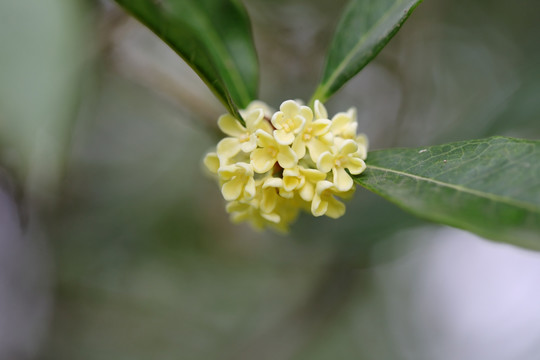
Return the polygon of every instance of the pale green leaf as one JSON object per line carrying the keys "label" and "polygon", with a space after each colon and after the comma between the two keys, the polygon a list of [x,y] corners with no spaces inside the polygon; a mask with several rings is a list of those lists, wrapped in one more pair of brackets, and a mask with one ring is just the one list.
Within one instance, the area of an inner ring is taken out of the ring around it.
{"label": "pale green leaf", "polygon": [[367,161],[368,167],[364,173],[355,177],[357,183],[422,218],[468,230],[486,238],[534,249],[540,250],[540,141],[534,141],[500,137],[493,137],[486,139],[465,141],[423,148],[409,149],[392,149],[369,152]]}
{"label": "pale green leaf", "polygon": [[161,38],[191,66],[217,97],[233,115],[239,117],[238,108],[244,108],[253,100],[257,98],[258,78],[258,65],[248,15],[239,1],[235,0],[115,0]]}
{"label": "pale green leaf", "polygon": [[415,8],[423,0],[352,0],[345,10],[338,26],[328,54],[321,82],[312,98],[312,102],[316,99],[324,102],[354,76],[376,56],[396,33]]}

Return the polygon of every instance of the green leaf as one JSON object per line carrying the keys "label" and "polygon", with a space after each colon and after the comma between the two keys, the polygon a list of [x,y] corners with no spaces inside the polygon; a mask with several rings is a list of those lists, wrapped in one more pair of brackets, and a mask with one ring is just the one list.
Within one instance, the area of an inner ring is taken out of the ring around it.
{"label": "green leaf", "polygon": [[239,1],[233,0],[115,0],[160,37],[192,67],[228,110],[232,114],[239,118],[238,108],[244,108],[253,100],[257,98],[258,80],[258,65],[248,15]]}
{"label": "green leaf", "polygon": [[346,8],[338,26],[328,54],[322,80],[320,84],[312,98],[312,103],[317,99],[324,102],[354,76],[376,56],[396,33],[415,8],[423,0],[352,0]]}
{"label": "green leaf", "polygon": [[357,183],[418,216],[436,222],[461,228],[478,234],[483,237],[533,249],[540,250],[540,141],[533,141],[501,137],[450,143],[444,145],[412,149],[392,149],[369,152],[367,163],[367,170],[354,178]]}

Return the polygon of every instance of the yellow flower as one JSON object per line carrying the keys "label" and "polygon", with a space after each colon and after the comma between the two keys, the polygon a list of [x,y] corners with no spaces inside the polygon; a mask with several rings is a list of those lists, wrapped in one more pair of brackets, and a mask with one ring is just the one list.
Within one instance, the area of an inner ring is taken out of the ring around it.
{"label": "yellow flower", "polygon": [[311,121],[313,117],[313,113],[309,107],[300,105],[296,102],[292,100],[287,100],[281,104],[280,111],[276,112],[271,118],[271,122],[275,129],[273,134],[277,142],[282,145],[291,145],[295,139],[295,137],[304,127],[307,121]]}
{"label": "yellow flower", "polygon": [[222,166],[218,171],[219,178],[223,182],[222,189],[222,193],[226,201],[230,201],[240,199],[252,199],[256,193],[253,169],[250,164],[239,162],[232,165]]}
{"label": "yellow flower", "polygon": [[333,176],[333,181],[338,191],[343,192],[350,190],[353,186],[353,181],[350,175],[346,171],[347,168],[351,174],[356,175],[364,171],[366,167],[365,162],[360,157],[358,150],[358,145],[354,140],[348,139],[342,142],[337,148],[335,152],[326,152],[321,155],[317,163],[317,167],[322,171],[326,173],[332,170]]}
{"label": "yellow flower", "polygon": [[315,193],[315,188],[317,183],[321,181],[326,179],[327,175],[324,173],[316,169],[307,169],[300,167],[300,171],[304,179],[303,185],[300,186],[299,190],[299,194],[301,198],[305,201],[310,202],[312,201]]}
{"label": "yellow flower", "polygon": [[218,143],[217,148],[217,153],[220,158],[228,159],[233,157],[241,151],[248,153],[252,152],[257,146],[257,139],[255,133],[258,129],[271,133],[272,128],[269,122],[264,119],[265,115],[263,109],[253,106],[251,110],[243,111],[243,117],[246,124],[245,128],[235,117],[229,114],[222,115],[218,120],[218,126],[224,133],[230,136],[225,138]]}
{"label": "yellow flower", "polygon": [[330,131],[336,136],[338,136],[344,139],[353,139],[356,137],[357,125],[357,117],[355,108],[351,108],[346,112],[339,112],[332,118]]}
{"label": "yellow flower", "polygon": [[260,173],[264,173],[270,170],[277,161],[282,168],[289,168],[293,167],[297,164],[298,158],[292,149],[288,146],[283,145],[277,142],[277,140],[271,135],[262,130],[256,130],[258,148],[251,153],[251,163],[255,172]]}
{"label": "yellow flower", "polygon": [[322,153],[329,150],[329,146],[332,142],[332,133],[329,132],[331,124],[331,121],[327,119],[327,112],[323,105],[316,99],[314,109],[315,107],[316,120],[312,122],[312,118],[306,118],[306,122],[304,128],[296,137],[292,146],[299,159],[305,157],[306,146],[313,161],[316,162]]}
{"label": "yellow flower", "polygon": [[203,161],[204,164],[207,168],[212,174],[217,174],[220,166],[220,161],[216,152],[209,152],[205,157]]}
{"label": "yellow flower", "polygon": [[341,216],[345,213],[345,205],[333,196],[339,194],[336,188],[332,182],[324,180],[317,183],[315,192],[311,206],[311,211],[314,216],[319,216],[326,215],[332,218],[337,218]]}
{"label": "yellow flower", "polygon": [[228,202],[226,208],[233,222],[248,222],[257,229],[269,227],[285,232],[302,209],[316,216],[326,215],[336,219],[344,214],[346,206],[335,197],[345,198],[351,196],[355,190],[351,174],[355,175],[364,171],[368,144],[364,134],[356,135],[356,111],[352,108],[347,112],[339,113],[329,121],[327,109],[316,99],[312,110],[296,101],[289,100],[282,103],[279,111],[274,113],[265,103],[254,101],[240,113],[245,121],[245,127],[231,115],[222,115],[218,121],[219,128],[228,136],[219,142],[216,151],[208,153],[203,160],[206,168],[218,179],[224,199]]}

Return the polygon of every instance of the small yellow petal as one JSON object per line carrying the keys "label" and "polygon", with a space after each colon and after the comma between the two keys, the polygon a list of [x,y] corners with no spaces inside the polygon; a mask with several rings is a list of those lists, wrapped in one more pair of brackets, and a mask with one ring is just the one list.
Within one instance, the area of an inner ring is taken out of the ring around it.
{"label": "small yellow petal", "polygon": [[267,179],[263,182],[262,188],[265,189],[270,187],[274,188],[278,188],[282,187],[283,183],[283,178],[271,177]]}
{"label": "small yellow petal", "polygon": [[244,133],[245,133],[246,129],[242,126],[238,120],[229,114],[226,114],[221,116],[218,120],[218,125],[221,130],[226,134],[233,137],[237,137]]}
{"label": "small yellow petal", "polygon": [[268,148],[258,148],[252,152],[250,157],[253,168],[256,173],[264,173],[270,170],[274,166],[276,159]]}
{"label": "small yellow petal", "polygon": [[297,165],[298,158],[297,157],[293,150],[288,146],[279,146],[279,152],[277,156],[277,160],[280,166],[285,169],[287,168],[291,168]]}
{"label": "small yellow petal", "polygon": [[323,172],[327,173],[333,168],[334,164],[335,157],[328,151],[322,153],[317,161],[317,168]]}
{"label": "small yellow petal", "polygon": [[238,139],[232,137],[228,137],[223,139],[218,143],[217,148],[217,153],[220,158],[225,159],[229,159],[235,156],[241,149],[241,145]]}
{"label": "small yellow petal", "polygon": [[220,164],[219,158],[218,157],[216,153],[212,152],[206,155],[203,161],[205,166],[206,166],[209,171],[215,174],[217,174]]}
{"label": "small yellow petal", "polygon": [[327,212],[328,206],[328,202],[322,200],[319,194],[315,193],[311,205],[311,211],[314,216],[318,217],[323,215]]}
{"label": "small yellow petal", "polygon": [[306,144],[302,138],[302,136],[297,136],[294,141],[292,145],[292,146],[293,151],[297,154],[298,159],[302,159],[305,155],[306,151]]}
{"label": "small yellow petal", "polygon": [[262,109],[255,109],[245,114],[244,119],[246,123],[246,128],[251,131],[254,131],[258,125],[258,123],[262,121],[264,117],[264,113]]}
{"label": "small yellow petal", "polygon": [[276,142],[273,136],[270,134],[260,129],[256,131],[257,141],[258,146],[263,147],[275,146]]}
{"label": "small yellow petal", "polygon": [[313,200],[314,192],[315,188],[313,184],[310,182],[306,182],[302,188],[300,190],[299,194],[300,196],[303,200],[308,202]]}
{"label": "small yellow petal", "polygon": [[284,113],[288,116],[293,116],[299,113],[300,111],[300,107],[295,100],[288,100],[283,102],[280,106],[280,111]]}
{"label": "small yellow petal", "polygon": [[311,159],[316,163],[317,163],[321,155],[325,152],[329,152],[330,150],[329,146],[324,143],[318,139],[312,139],[311,141],[307,143],[307,145]]}
{"label": "small yellow petal", "polygon": [[314,137],[315,136],[321,136],[325,134],[329,131],[331,124],[332,123],[328,120],[324,119],[320,119],[315,121],[311,124]]}
{"label": "small yellow petal", "polygon": [[292,133],[297,134],[303,130],[305,126],[307,120],[304,117],[300,116],[295,116],[292,120],[293,125],[292,129]]}
{"label": "small yellow petal", "polygon": [[246,199],[249,200],[253,198],[256,194],[256,189],[255,182],[253,177],[249,177],[246,184],[245,183],[244,194]]}
{"label": "small yellow petal", "polygon": [[252,133],[249,140],[241,143],[241,150],[246,153],[251,153],[257,146],[257,138],[254,133],[253,135]]}
{"label": "small yellow petal", "polygon": [[346,113],[344,112],[340,112],[335,115],[332,119],[331,123],[331,127],[330,130],[335,133],[334,134],[338,135],[342,133],[347,128],[351,121],[351,120],[350,116]]}
{"label": "small yellow petal", "polygon": [[240,177],[236,177],[222,185],[222,193],[225,200],[230,201],[238,199],[242,193],[244,183]]}
{"label": "small yellow petal", "polygon": [[311,123],[311,122],[313,118],[313,114],[312,109],[306,106],[301,106],[300,110],[300,114],[303,119],[306,120],[303,122]]}
{"label": "small yellow petal", "polygon": [[285,116],[283,112],[277,112],[272,116],[271,121],[272,125],[277,129],[282,129],[285,121]]}
{"label": "small yellow petal", "polygon": [[350,157],[348,160],[347,166],[346,166],[350,173],[354,175],[357,175],[361,173],[366,169],[366,165],[364,161],[361,158],[357,157]]}
{"label": "small yellow petal", "polygon": [[318,119],[328,119],[328,114],[326,109],[324,105],[319,100],[315,100],[314,105],[315,118]]}
{"label": "small yellow petal", "polygon": [[262,212],[267,213],[271,213],[275,208],[277,203],[277,199],[278,197],[277,192],[275,188],[267,188],[263,190],[261,203],[260,204],[260,208]]}
{"label": "small yellow petal", "polygon": [[352,154],[358,151],[358,145],[354,140],[348,139],[347,139],[340,145],[338,150],[339,154],[343,155]]}
{"label": "small yellow petal", "polygon": [[268,213],[261,213],[261,216],[265,219],[273,223],[279,223],[281,219],[279,215],[274,213],[266,214]]}
{"label": "small yellow petal", "polygon": [[286,131],[283,129],[276,129],[278,130],[274,130],[273,134],[275,139],[279,144],[284,145],[288,145],[292,144],[295,138],[294,134],[291,132]]}
{"label": "small yellow petal", "polygon": [[328,204],[327,208],[326,215],[331,218],[336,219],[344,215],[346,209],[344,204],[338,200],[331,196],[328,200],[327,204]]}
{"label": "small yellow petal", "polygon": [[353,186],[353,181],[349,174],[344,170],[346,169],[339,167],[341,168],[335,168],[331,171],[333,171],[333,181],[335,186],[338,191],[344,192],[350,190]]}

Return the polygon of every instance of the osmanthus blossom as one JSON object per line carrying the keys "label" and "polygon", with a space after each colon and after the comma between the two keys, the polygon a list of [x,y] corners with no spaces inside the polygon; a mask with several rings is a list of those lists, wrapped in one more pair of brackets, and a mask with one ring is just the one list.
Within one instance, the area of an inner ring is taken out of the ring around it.
{"label": "osmanthus blossom", "polygon": [[265,116],[264,108],[260,107],[252,107],[252,109],[244,111],[242,115],[246,124],[245,128],[236,118],[229,114],[222,115],[218,120],[218,125],[222,132],[230,136],[221,140],[217,146],[217,153],[219,157],[226,159],[232,158],[240,152],[250,153],[257,148],[257,141],[256,130],[262,130],[271,133],[272,127],[268,122],[264,120]]}
{"label": "osmanthus blossom", "polygon": [[222,167],[218,170],[218,174],[223,182],[221,191],[225,200],[229,201],[241,199],[251,200],[256,195],[255,187],[254,174],[251,165],[243,162],[239,162],[235,164]]}
{"label": "osmanthus blossom", "polygon": [[302,131],[296,137],[292,145],[293,149],[299,158],[303,158],[306,153],[306,146],[312,160],[316,162],[321,154],[332,144],[333,136],[331,132],[330,133],[331,122],[328,118],[327,112],[323,104],[317,100],[314,105],[315,111],[315,118],[314,122],[311,117],[306,118],[306,122]]}
{"label": "osmanthus blossom", "polygon": [[254,101],[245,109],[240,111],[246,125],[242,126],[240,122],[230,115],[223,115],[218,122],[220,129],[230,136],[220,141],[215,152],[208,153],[204,159],[205,166],[219,182],[224,199],[228,202],[226,209],[234,222],[250,222],[256,229],[271,227],[280,231],[286,231],[302,209],[316,216],[328,216],[335,219],[345,214],[345,205],[336,198],[348,198],[355,190],[353,180],[349,174],[357,175],[364,171],[368,145],[366,135],[356,135],[356,113],[354,109],[337,114],[330,120],[326,109],[322,103],[316,100],[312,109],[294,100],[287,100],[281,104],[279,111],[273,113],[269,106],[259,101]]}
{"label": "osmanthus blossom", "polygon": [[254,149],[250,158],[255,172],[260,173],[265,173],[271,169],[277,161],[282,168],[289,168],[295,166],[298,160],[297,156],[292,149],[288,146],[280,144],[273,136],[262,130],[257,130],[256,132],[258,148]]}
{"label": "osmanthus blossom", "polygon": [[272,116],[271,121],[272,124],[275,129],[273,132],[274,137],[277,142],[282,145],[289,145],[293,143],[296,137],[303,129],[306,123],[311,121],[313,117],[313,112],[309,107],[299,104],[295,101],[291,100],[287,100],[281,104],[280,111],[278,111]]}
{"label": "osmanthus blossom", "polygon": [[345,205],[334,197],[337,195],[342,194],[346,192],[339,192],[333,183],[326,180],[324,180],[317,183],[314,196],[311,205],[311,211],[314,216],[319,216],[326,215],[332,218],[338,218],[345,213]]}
{"label": "osmanthus blossom", "polygon": [[344,192],[350,190],[353,186],[353,180],[346,170],[347,169],[352,175],[357,175],[363,172],[367,166],[358,152],[358,143],[350,139],[348,139],[341,142],[339,146],[333,146],[330,151],[324,152],[320,157],[317,163],[317,167],[323,172],[328,173],[331,169],[333,176],[333,183],[338,191]]}

